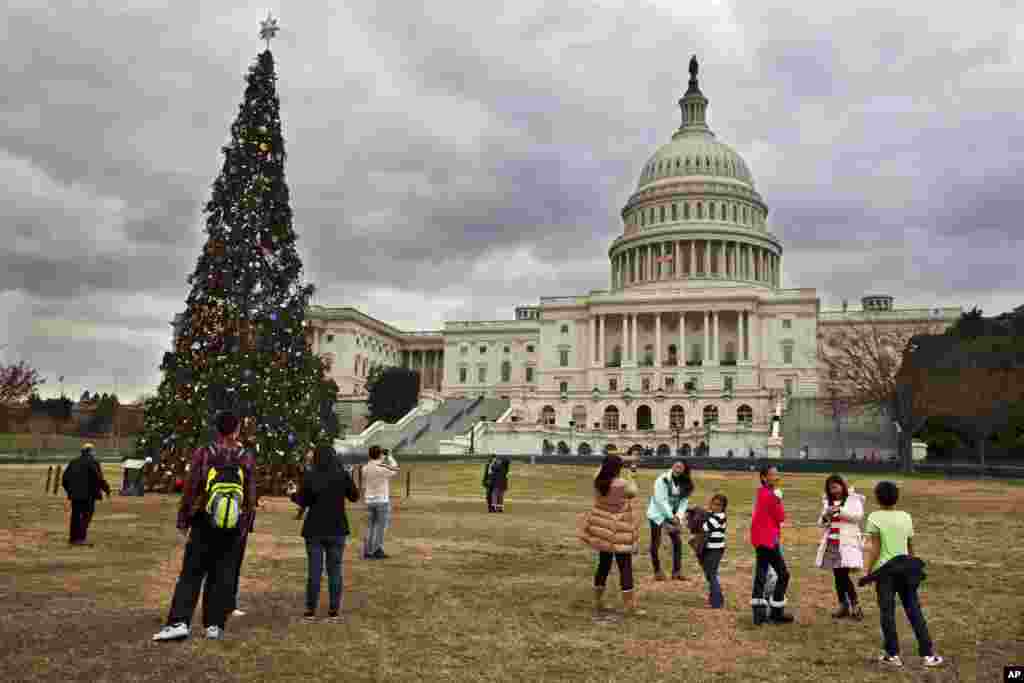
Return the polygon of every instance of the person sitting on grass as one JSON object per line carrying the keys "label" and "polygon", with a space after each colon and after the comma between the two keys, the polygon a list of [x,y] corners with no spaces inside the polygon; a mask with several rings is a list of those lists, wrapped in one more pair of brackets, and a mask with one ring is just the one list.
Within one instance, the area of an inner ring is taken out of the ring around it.
{"label": "person sitting on grass", "polygon": [[312,468],[303,477],[302,488],[291,497],[299,507],[297,519],[305,516],[301,533],[305,539],[308,561],[308,576],[304,620],[312,622],[315,618],[319,599],[321,580],[326,560],[326,572],[328,576],[329,600],[328,622],[339,623],[343,591],[342,558],[350,528],[345,510],[345,501],[358,502],[360,493],[350,475],[338,462],[334,450],[329,446],[321,446],[316,450]]}
{"label": "person sitting on grass", "polygon": [[647,513],[650,529],[650,546],[649,550],[656,581],[665,581],[666,577],[661,568],[659,553],[663,531],[665,531],[672,544],[672,579],[681,581],[682,549],[682,532],[689,498],[694,488],[689,465],[680,458],[673,463],[670,470],[658,476],[654,483],[653,494],[650,498]]}
{"label": "person sitting on grass", "polygon": [[[594,502],[592,508],[586,515],[580,533],[580,540],[598,553],[598,564],[594,581],[594,597],[595,617],[601,619],[605,618],[603,596],[613,560],[618,564],[624,605],[626,614],[644,615],[644,611],[636,609],[632,564],[632,554],[638,542],[637,529],[632,507],[632,499],[636,497],[638,489],[632,480],[622,476],[624,459],[612,453],[604,457],[601,468],[594,480]],[[635,460],[631,458],[631,466],[635,468]]]}
{"label": "person sitting on grass", "polygon": [[899,499],[899,489],[895,483],[883,480],[875,486],[875,497],[881,508],[868,515],[865,527],[865,566],[872,572],[857,582],[862,586],[875,582],[884,650],[880,658],[882,664],[897,667],[903,667],[895,621],[895,597],[898,595],[918,642],[919,653],[926,667],[940,666],[944,659],[936,654],[919,600],[918,587],[925,577],[924,562],[914,555],[912,538],[914,534],[912,518],[908,512],[894,509]]}

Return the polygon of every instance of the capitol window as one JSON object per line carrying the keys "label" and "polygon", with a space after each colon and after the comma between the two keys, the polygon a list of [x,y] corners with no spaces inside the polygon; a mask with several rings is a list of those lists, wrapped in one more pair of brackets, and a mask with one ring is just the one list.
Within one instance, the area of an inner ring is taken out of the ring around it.
{"label": "capitol window", "polygon": [[793,364],[793,343],[786,343],[782,345],[783,364]]}
{"label": "capitol window", "polygon": [[676,204],[672,204],[671,211],[672,216],[672,220],[674,221],[678,219],[678,208]]}
{"label": "capitol window", "polygon": [[486,346],[480,346],[479,349],[481,355],[486,354],[487,348]]}
{"label": "capitol window", "polygon": [[617,378],[609,378],[608,382],[609,392],[617,392]]}
{"label": "capitol window", "polygon": [[783,321],[782,319],[782,328],[785,329],[791,329],[792,325],[792,320],[788,319],[784,319]]}
{"label": "capitol window", "polygon": [[661,205],[660,210],[660,222],[664,222],[665,220],[665,207]]}
{"label": "capitol window", "polygon": [[528,384],[534,382],[534,367],[528,365],[525,370],[525,380]]}
{"label": "capitol window", "polygon": [[467,376],[468,372],[466,367],[459,367],[459,382],[463,384],[467,383]]}
{"label": "capitol window", "polygon": [[733,222],[737,222],[737,206],[734,204],[732,207],[732,220]]}
{"label": "capitol window", "polygon": [[683,215],[684,219],[688,220],[690,217],[690,210],[689,203],[684,203],[683,206]]}
{"label": "capitol window", "polygon": [[569,330],[569,329],[568,325],[563,324],[561,327],[561,334],[568,334]]}
{"label": "capitol window", "polygon": [[559,386],[559,391],[563,394],[568,393],[568,382],[562,381]]}
{"label": "capitol window", "polygon": [[532,345],[527,345],[526,347],[526,351],[529,353],[533,353],[534,351],[534,346]]}
{"label": "capitol window", "polygon": [[478,367],[478,383],[486,383],[486,373],[487,367]]}
{"label": "capitol window", "polygon": [[702,220],[703,216],[703,206],[701,202],[697,202],[697,218]]}
{"label": "capitol window", "polygon": [[326,338],[326,340],[329,344],[330,343],[334,341],[334,335],[332,334],[328,334]]}
{"label": "capitol window", "polygon": [[564,349],[559,351],[560,367],[569,367],[569,350]]}

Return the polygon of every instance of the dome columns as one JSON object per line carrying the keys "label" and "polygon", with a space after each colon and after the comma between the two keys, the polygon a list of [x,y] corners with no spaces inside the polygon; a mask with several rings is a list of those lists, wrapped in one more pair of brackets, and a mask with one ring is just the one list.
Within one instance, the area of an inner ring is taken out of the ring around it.
{"label": "dome columns", "polygon": [[616,289],[661,282],[675,282],[707,279],[746,282],[777,288],[781,285],[781,254],[779,250],[737,238],[721,237],[683,239],[674,236],[661,240],[645,239],[642,244],[617,246],[610,257],[612,289]]}

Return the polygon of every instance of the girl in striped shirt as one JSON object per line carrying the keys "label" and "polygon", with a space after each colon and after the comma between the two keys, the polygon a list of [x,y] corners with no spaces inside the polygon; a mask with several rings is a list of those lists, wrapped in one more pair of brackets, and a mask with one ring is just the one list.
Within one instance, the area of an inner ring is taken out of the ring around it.
{"label": "girl in striped shirt", "polygon": [[709,603],[711,608],[720,609],[725,606],[718,575],[718,570],[725,548],[727,496],[721,494],[715,494],[709,502],[709,512],[703,524],[702,529],[704,536],[704,546],[701,558],[701,563],[709,588]]}

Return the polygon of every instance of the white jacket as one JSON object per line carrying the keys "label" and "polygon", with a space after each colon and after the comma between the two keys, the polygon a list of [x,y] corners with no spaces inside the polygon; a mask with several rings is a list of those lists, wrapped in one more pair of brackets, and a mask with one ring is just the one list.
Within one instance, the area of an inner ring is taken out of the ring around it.
{"label": "white jacket", "polygon": [[[850,488],[847,498],[840,511],[841,520],[838,525],[840,533],[840,553],[843,567],[852,568],[863,568],[863,538],[860,526],[864,516],[864,507],[865,497]],[[821,567],[831,525],[830,521],[823,521],[823,517],[828,511],[830,506],[827,497],[822,496],[822,509],[818,519],[818,526],[825,529],[817,553],[815,563],[817,567]]]}

